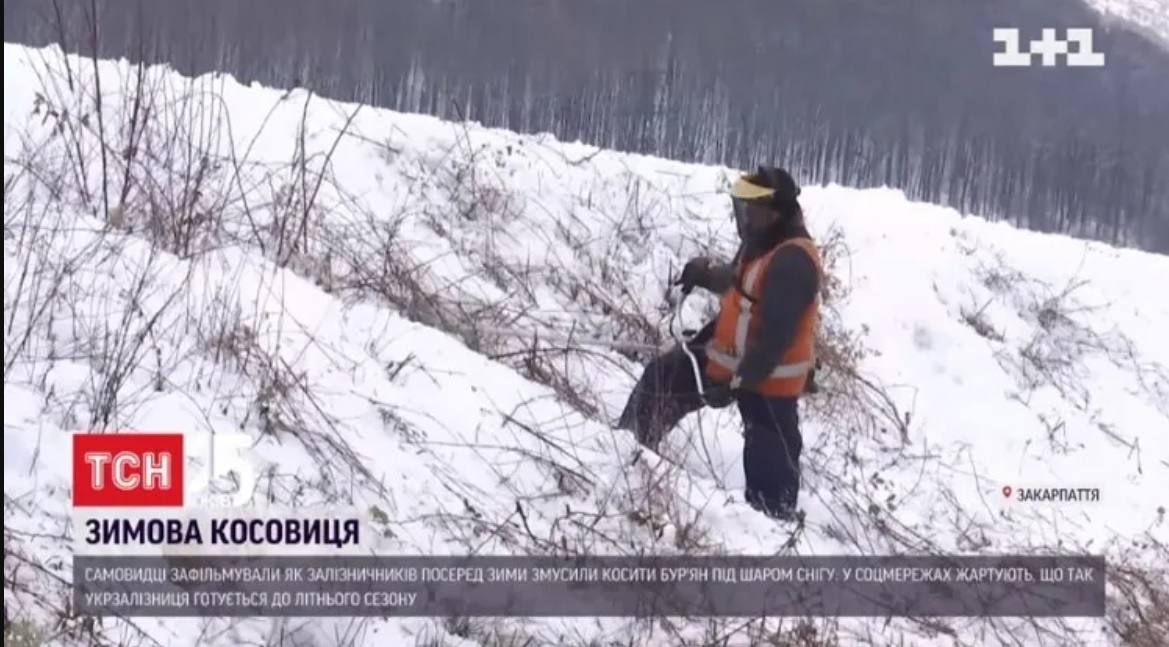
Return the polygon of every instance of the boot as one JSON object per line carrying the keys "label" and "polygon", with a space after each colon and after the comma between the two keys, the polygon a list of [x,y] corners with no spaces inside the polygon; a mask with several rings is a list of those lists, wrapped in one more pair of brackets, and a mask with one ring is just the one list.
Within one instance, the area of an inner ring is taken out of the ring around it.
{"label": "boot", "polygon": [[770,503],[764,500],[763,497],[752,490],[748,490],[745,494],[745,500],[751,508],[756,510],[773,519],[781,521],[795,521],[798,517],[798,513],[795,505],[775,502]]}

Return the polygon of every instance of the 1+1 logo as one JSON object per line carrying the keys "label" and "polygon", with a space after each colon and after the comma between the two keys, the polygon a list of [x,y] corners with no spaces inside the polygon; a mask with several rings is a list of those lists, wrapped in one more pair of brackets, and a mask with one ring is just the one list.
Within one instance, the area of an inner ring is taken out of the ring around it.
{"label": "1+1 logo", "polygon": [[[994,41],[1004,45],[1004,50],[993,54],[993,67],[1029,67],[1033,65],[1033,58],[1038,56],[1043,67],[1055,67],[1062,56],[1067,67],[1103,67],[1105,63],[1105,54],[1094,51],[1094,33],[1090,28],[1067,29],[1067,40],[1058,38],[1056,29],[1042,29],[1041,39],[1029,41],[1029,51],[1021,51],[1020,46],[1020,30],[1013,28],[995,28],[993,32]],[[1071,46],[1073,42],[1076,46],[1074,52]]]}
{"label": "1+1 logo", "polygon": [[[209,492],[229,499],[225,504],[231,506],[246,506],[252,496],[256,482],[254,465],[243,455],[252,445],[251,438],[242,434],[130,433],[74,434],[72,441],[73,507],[180,507],[190,503],[191,494]],[[212,492],[214,477],[233,474],[238,485],[236,491],[228,495]],[[193,478],[187,477],[187,458],[194,458],[204,466]]]}

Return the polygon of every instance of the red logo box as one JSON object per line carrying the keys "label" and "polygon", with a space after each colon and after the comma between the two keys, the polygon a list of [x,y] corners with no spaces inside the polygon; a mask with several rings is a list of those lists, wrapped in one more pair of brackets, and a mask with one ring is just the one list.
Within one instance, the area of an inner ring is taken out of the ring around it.
{"label": "red logo box", "polygon": [[182,507],[184,503],[184,436],[180,433],[109,433],[105,434],[74,434],[72,441],[73,496],[72,503],[74,507]]}

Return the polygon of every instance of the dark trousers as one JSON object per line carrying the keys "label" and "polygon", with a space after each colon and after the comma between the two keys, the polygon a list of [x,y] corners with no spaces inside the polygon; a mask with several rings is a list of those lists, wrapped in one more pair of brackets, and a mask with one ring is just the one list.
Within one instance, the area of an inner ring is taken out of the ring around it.
{"label": "dark trousers", "polygon": [[800,471],[800,457],[802,450],[802,436],[799,429],[798,398],[770,397],[746,391],[738,398],[738,407],[743,420],[744,430],[743,464],[746,481],[745,497],[748,503],[774,516],[787,516],[795,511],[801,484]]}
{"label": "dark trousers", "polygon": [[[687,415],[702,408],[704,403],[698,391],[692,362],[680,346],[675,348],[650,361],[631,394],[617,424],[617,428],[632,431],[640,444],[656,451],[665,435],[676,426]],[[701,348],[692,348],[700,365],[700,376],[704,384],[709,382],[705,375],[705,355]]]}
{"label": "dark trousers", "polygon": [[[743,464],[746,481],[746,501],[769,514],[783,516],[794,510],[800,489],[799,461],[802,447],[797,398],[768,397],[752,392],[743,392],[738,399],[738,407],[743,421],[744,437]],[[688,356],[678,347],[652,360],[632,392],[616,428],[632,431],[642,445],[656,451],[665,435],[687,415],[702,408],[704,404],[698,393],[693,369]],[[701,370],[705,368],[705,356],[699,347],[692,347],[699,361]],[[703,383],[710,383],[703,370],[701,374]]]}

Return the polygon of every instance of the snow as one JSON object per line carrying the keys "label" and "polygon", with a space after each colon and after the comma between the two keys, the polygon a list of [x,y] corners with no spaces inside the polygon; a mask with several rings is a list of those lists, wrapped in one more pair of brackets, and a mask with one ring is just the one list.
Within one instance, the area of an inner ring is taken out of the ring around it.
{"label": "snow", "polygon": [[1119,21],[1129,28],[1134,27],[1142,30],[1160,42],[1162,46],[1169,47],[1169,1],[1165,0],[1087,0],[1087,5],[1107,19],[1113,19]]}
{"label": "snow", "polygon": [[[379,110],[240,84],[222,74],[191,79],[154,67],[143,84],[155,99],[146,131],[128,128],[136,70],[126,62],[101,61],[102,119],[92,107],[93,67],[74,58],[67,75],[60,52],[5,45],[5,605],[55,645],[76,640],[54,628],[71,554],[68,434],[84,428],[245,432],[257,438],[251,457],[264,479],[255,504],[273,509],[346,509],[383,528],[376,550],[389,554],[661,553],[823,554],[1092,552],[1140,564],[1155,561],[1151,543],[1169,541],[1163,510],[1169,485],[1169,304],[1163,293],[1169,257],[1018,230],[932,205],[909,202],[899,191],[807,186],[804,195],[811,229],[828,249],[835,284],[824,322],[836,349],[854,357],[823,376],[828,394],[807,399],[804,416],[807,527],[799,533],[764,519],[741,503],[741,442],[733,409],[691,416],[668,440],[664,459],[640,453],[628,434],[610,429],[641,366],[601,341],[657,346],[666,327],[663,285],[688,257],[735,246],[724,192],[734,172]],[[295,624],[305,641],[281,640],[294,621],[137,620],[102,625],[115,642],[163,645],[308,644],[388,645],[593,644],[676,645],[712,630],[710,620],[679,621],[669,630],[631,619],[494,620],[473,631],[432,619],[309,620]],[[954,619],[952,637],[908,620],[848,619],[830,623],[844,644],[864,644],[865,635],[906,636],[909,644],[986,644],[985,627],[1030,627],[1023,620]],[[1033,505],[1003,501],[1003,487],[1100,487],[1097,504]],[[1048,624],[1057,639],[1028,628],[1030,644],[1113,644],[1099,619]],[[688,304],[683,319],[696,323],[710,301]],[[180,215],[197,236],[173,236]],[[102,175],[98,123],[109,146]],[[110,208],[102,207],[102,177],[108,177]]]}

